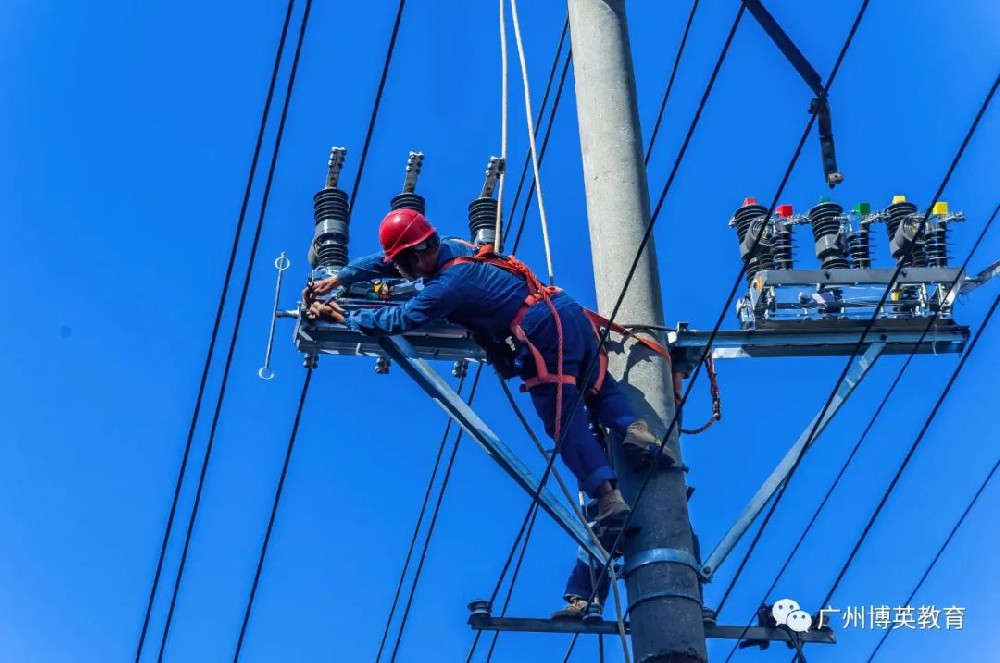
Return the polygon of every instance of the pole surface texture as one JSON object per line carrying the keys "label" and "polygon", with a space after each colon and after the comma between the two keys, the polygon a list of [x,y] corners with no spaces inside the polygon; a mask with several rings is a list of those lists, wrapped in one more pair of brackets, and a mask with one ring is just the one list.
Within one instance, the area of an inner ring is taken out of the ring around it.
{"label": "pole surface texture", "polygon": [[[650,218],[649,199],[637,105],[637,96],[623,0],[568,0],[577,103],[591,245],[599,310],[608,316],[617,299]],[[637,662],[704,663],[707,659],[697,571],[677,559],[690,559],[695,547],[688,517],[684,473],[678,470],[657,470],[635,508],[633,524],[642,527],[636,535],[625,540],[625,560],[628,567],[638,564],[626,578],[634,655]],[[671,371],[667,361],[632,346],[626,354],[611,352],[609,370],[620,382],[634,408],[661,437],[675,413]],[[648,243],[616,319],[625,324],[664,324],[660,284],[654,244]],[[645,470],[633,468],[616,448],[614,455],[621,490],[631,505],[645,475]],[[667,442],[680,460],[677,433]]]}

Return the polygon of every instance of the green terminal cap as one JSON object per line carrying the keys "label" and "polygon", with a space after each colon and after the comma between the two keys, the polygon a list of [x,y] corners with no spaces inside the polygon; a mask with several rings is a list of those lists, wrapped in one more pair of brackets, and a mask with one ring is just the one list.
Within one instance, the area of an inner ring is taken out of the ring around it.
{"label": "green terminal cap", "polygon": [[831,202],[831,197],[829,196],[823,195],[825,196],[820,196],[819,201],[819,203],[826,203]]}
{"label": "green terminal cap", "polygon": [[870,203],[866,202],[860,202],[855,205],[853,212],[860,216],[865,216],[871,213],[871,207]]}

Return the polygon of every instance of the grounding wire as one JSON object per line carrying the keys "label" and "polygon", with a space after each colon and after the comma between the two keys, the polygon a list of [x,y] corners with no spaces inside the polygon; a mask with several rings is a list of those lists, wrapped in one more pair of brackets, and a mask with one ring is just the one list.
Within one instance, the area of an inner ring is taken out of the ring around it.
{"label": "grounding wire", "polygon": [[[407,574],[413,555],[420,530],[422,526],[433,488],[454,420],[449,416],[439,444],[434,463],[423,498],[419,513],[414,526],[405,560],[398,580],[389,612],[387,616],[382,636],[376,656],[376,663],[381,659]],[[463,374],[455,394],[461,397],[466,377]]]}
{"label": "grounding wire", "polygon": [[648,167],[650,159],[664,115],[666,106],[671,93],[693,21],[700,0],[693,1],[671,70],[666,88],[661,100],[657,118],[654,124],[644,158],[644,165]]}
{"label": "grounding wire", "polygon": [[[800,465],[811,440],[815,437],[822,416],[815,421],[806,443],[797,456],[758,530],[727,588],[717,609],[720,612],[750,557],[777,508],[792,478]],[[878,314],[887,300],[903,268],[903,261],[899,261],[881,298],[875,308],[875,313],[867,322],[858,342],[836,381],[834,386],[821,411],[826,412],[835,397],[838,385],[842,382],[870,332],[878,318]],[[998,77],[979,110],[974,121],[965,136],[943,179],[931,201],[939,200],[961,158],[996,90],[1000,77]],[[922,218],[916,232],[917,237],[923,236],[926,224],[932,209],[930,205]],[[909,248],[911,254],[915,247],[915,243]],[[869,1],[865,0],[862,14]]]}
{"label": "grounding wire", "polygon": [[[775,588],[794,558],[821,513],[829,501],[847,470],[875,424],[914,358],[917,350],[923,343],[931,328],[940,316],[940,307],[929,320],[903,365],[897,373],[891,385],[846,459],[790,552],[786,558],[770,586],[765,593],[761,604],[766,603],[767,598]],[[995,219],[1000,206],[998,205],[978,236],[960,269],[959,275],[948,288],[948,293],[959,285],[958,282]],[[735,651],[733,648],[726,660],[730,660]],[[752,625],[756,612],[746,626]]]}
{"label": "grounding wire", "polygon": [[233,658],[234,663],[238,662],[250,618],[253,605],[263,568],[275,521],[299,428],[304,406],[308,393],[313,373],[313,368],[307,368],[283,463],[273,500],[272,508],[269,517],[250,593],[247,602]]}
{"label": "grounding wire", "polygon": [[289,0],[277,48],[273,67],[239,213],[230,254],[228,261],[205,360],[174,491],[172,501],[150,590],[136,651],[136,663],[141,659],[153,607],[184,480],[210,369],[236,259],[240,239],[246,216],[270,111],[295,0]]}
{"label": "grounding wire", "polygon": [[312,0],[306,0],[299,31],[279,122],[275,136],[273,148],[261,201],[261,206],[254,233],[235,319],[207,444],[205,450],[191,514],[189,519],[179,564],[172,590],[170,603],[159,648],[158,661],[162,661],[191,542],[213,446],[230,371],[234,356],[264,220],[292,95],[311,7]]}
{"label": "grounding wire", "polygon": [[[935,567],[940,558],[950,544],[954,537],[962,526],[966,518],[975,506],[981,495],[987,487],[1000,465],[1000,458],[995,463],[954,526],[913,589],[903,604],[910,605],[913,599]],[[888,637],[895,629],[888,629],[882,636],[866,662],[871,663]]]}
{"label": "grounding wire", "polygon": [[[448,461],[429,524],[425,536],[422,549],[408,595],[390,660],[394,663],[397,658],[414,598],[416,588],[419,583],[431,540],[435,529],[441,506],[451,475],[461,440],[464,434],[464,429],[460,429],[453,444]],[[471,402],[474,398],[484,364],[480,363],[477,368],[472,384],[468,401]]]}

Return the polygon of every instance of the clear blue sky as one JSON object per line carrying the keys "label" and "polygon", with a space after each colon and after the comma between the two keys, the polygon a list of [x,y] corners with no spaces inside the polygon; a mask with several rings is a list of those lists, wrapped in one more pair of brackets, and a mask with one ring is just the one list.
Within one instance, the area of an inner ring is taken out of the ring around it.
{"label": "clear blue sky", "polygon": [[[66,3],[15,0],[0,5],[0,238],[7,324],[0,327],[6,383],[0,417],[0,659],[27,663],[131,660],[194,398],[284,6],[281,2]],[[167,652],[168,661],[223,661],[232,654],[302,378],[287,321],[279,327],[273,383],[258,380],[273,290],[272,258],[284,249],[294,260],[282,304],[292,306],[312,231],[311,194],[321,186],[330,145],[349,147],[345,184],[352,182],[396,3],[316,2],[206,491]],[[374,376],[370,359],[325,359],[316,373],[243,655],[249,661],[372,660],[445,417],[402,375]],[[838,154],[846,180],[835,195],[845,206],[864,199],[879,207],[899,192],[927,204],[1000,65],[1000,12],[993,1],[874,0],[832,93]],[[499,151],[499,58],[496,2],[412,2],[407,9],[367,170],[353,218],[353,255],[376,250],[375,225],[399,186],[408,149],[428,154],[421,185],[431,219],[444,230],[465,233],[465,206],[478,192],[486,159]],[[808,92],[755,23],[742,26],[656,230],[668,320],[709,328],[739,267],[735,239],[726,222],[744,195],[770,199],[807,118]],[[1000,330],[991,329],[962,377],[833,602],[840,607],[901,602],[998,454],[994,414]],[[711,548],[830,391],[843,359],[726,361],[720,367],[726,419],[708,433],[685,441],[695,529]],[[401,652],[401,660],[460,661],[471,640],[465,603],[489,592],[529,500],[471,443],[461,449]],[[814,611],[958,358],[921,356],[773,598],[792,597]],[[994,619],[999,578],[992,563],[1000,490],[992,486],[915,602],[967,607],[965,631],[900,633],[890,639],[881,661],[984,661],[1000,647]],[[884,359],[806,460],[721,620],[739,624],[748,617],[903,359]],[[543,172],[558,281],[584,303],[594,302],[575,111],[569,86]],[[703,1],[650,169],[650,188],[658,194],[737,5],[736,1]],[[630,19],[644,135],[650,131],[689,4],[632,2]],[[954,255],[962,258],[999,197],[1000,109],[992,108],[944,196],[969,218],[954,234]],[[574,548],[555,526],[541,518],[510,612],[542,616],[557,607]],[[822,74],[828,71],[859,4],[773,1],[768,5]],[[564,15],[563,3],[524,3],[521,9],[535,103],[539,102]],[[495,661],[560,661],[568,636],[503,635]],[[487,380],[478,407],[486,420],[537,466],[494,381]],[[811,140],[784,198],[802,209],[824,194],[815,140]],[[812,647],[810,661],[863,661],[879,634],[841,629],[837,648]],[[526,144],[516,63],[512,58],[511,160],[518,164]],[[977,326],[1000,284],[992,283],[956,308],[959,322]],[[542,269],[541,239],[533,213],[520,256]],[[994,232],[973,262],[975,269],[1000,256],[1000,237]],[[788,660],[784,648],[739,653],[739,661]],[[705,594],[713,605],[733,570],[731,563]],[[709,403],[699,388],[689,419],[706,417]],[[596,641],[582,643],[575,660],[596,660]],[[167,606],[160,600],[153,620],[154,641]],[[710,643],[713,659],[726,656],[728,643]],[[193,481],[183,493],[182,518],[191,506]],[[168,558],[168,577],[180,551],[174,544]],[[205,425],[193,451],[201,457]]]}

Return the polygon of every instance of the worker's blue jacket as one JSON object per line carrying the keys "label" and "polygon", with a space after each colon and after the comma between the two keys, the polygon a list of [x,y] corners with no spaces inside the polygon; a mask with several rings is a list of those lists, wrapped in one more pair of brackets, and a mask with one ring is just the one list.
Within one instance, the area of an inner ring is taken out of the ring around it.
{"label": "worker's blue jacket", "polygon": [[[482,338],[499,342],[510,335],[509,324],[524,302],[529,293],[524,280],[516,275],[483,262],[456,264],[424,279],[424,287],[416,296],[400,305],[352,311],[344,321],[348,328],[367,334],[397,334],[417,329],[441,319],[446,319],[471,331]],[[354,260],[337,273],[341,283],[347,286],[357,281],[385,277],[402,278],[394,265],[385,261],[381,253]],[[453,258],[475,255],[475,249],[454,238],[442,238],[437,265],[438,269]],[[559,309],[573,302],[567,295],[559,294],[553,298]]]}

